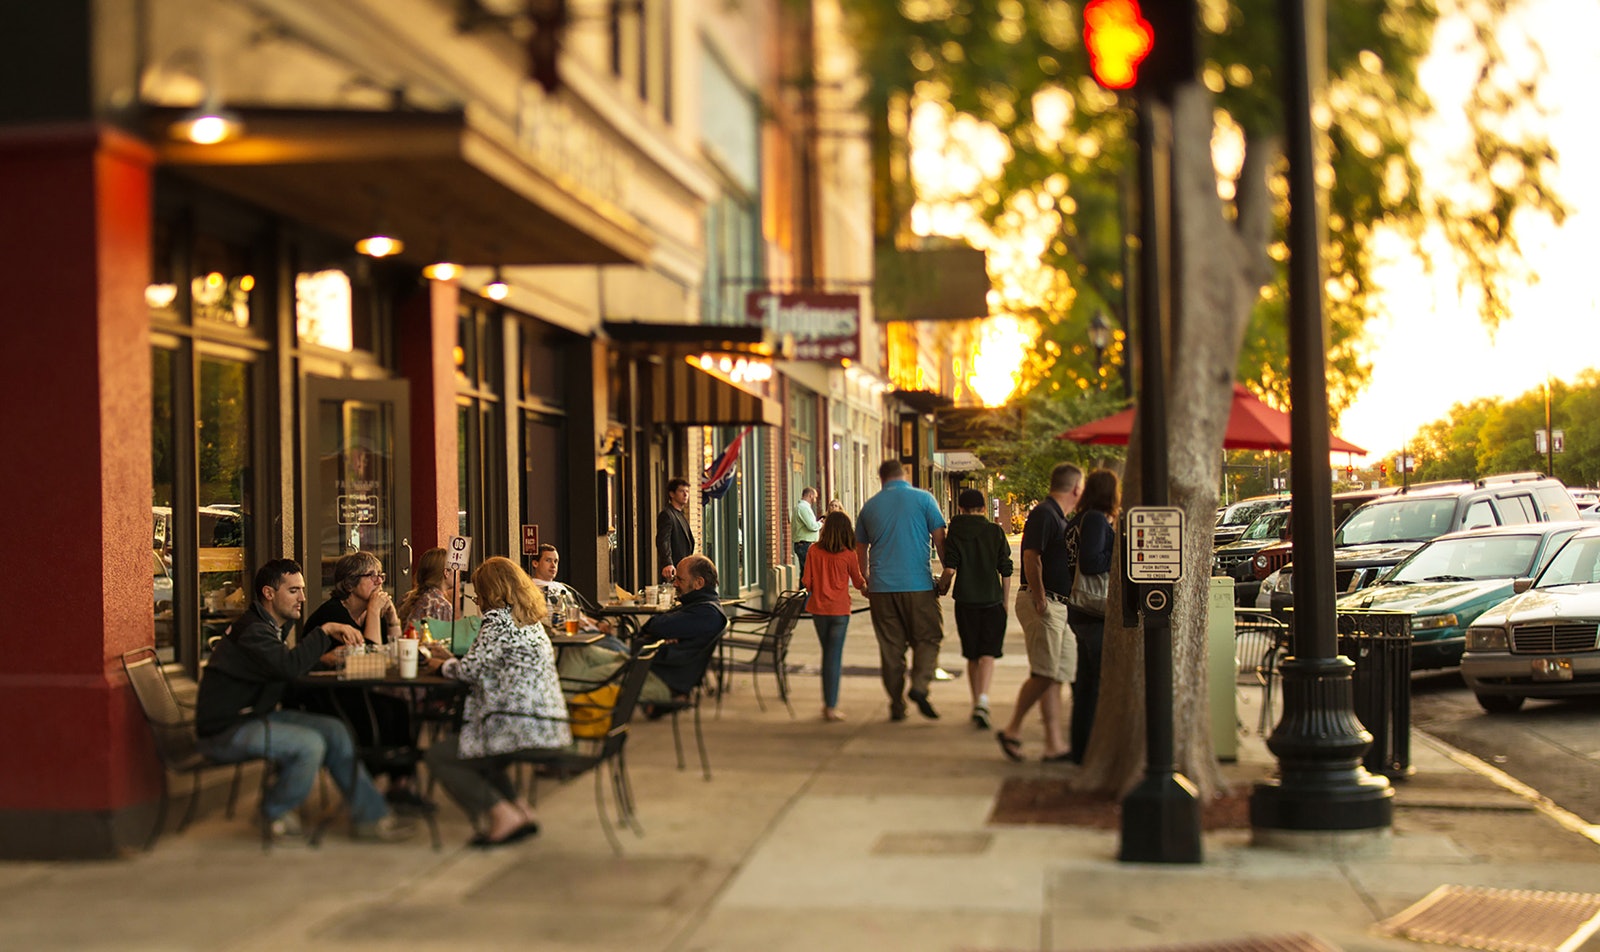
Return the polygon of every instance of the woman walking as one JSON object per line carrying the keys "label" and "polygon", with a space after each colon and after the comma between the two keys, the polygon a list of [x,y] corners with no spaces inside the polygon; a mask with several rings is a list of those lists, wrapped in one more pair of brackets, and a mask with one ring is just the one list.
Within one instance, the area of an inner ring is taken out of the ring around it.
{"label": "woman walking", "polygon": [[842,512],[829,512],[824,522],[817,541],[809,550],[801,583],[811,593],[807,603],[823,651],[822,672],[823,701],[822,718],[827,721],[843,721],[845,716],[837,709],[842,666],[842,653],[851,613],[850,586],[866,595],[866,583],[859,566],[855,550],[855,533],[851,520]]}
{"label": "woman walking", "polygon": [[[1069,735],[1069,760],[1081,764],[1086,753],[1098,700],[1105,621],[1103,617],[1069,604],[1066,617],[1077,645],[1078,663],[1072,690]],[[1120,488],[1117,476],[1112,471],[1100,469],[1092,472],[1085,478],[1084,489],[1072,516],[1077,531],[1076,572],[1091,575],[1109,572],[1112,566],[1114,527],[1120,507]]]}

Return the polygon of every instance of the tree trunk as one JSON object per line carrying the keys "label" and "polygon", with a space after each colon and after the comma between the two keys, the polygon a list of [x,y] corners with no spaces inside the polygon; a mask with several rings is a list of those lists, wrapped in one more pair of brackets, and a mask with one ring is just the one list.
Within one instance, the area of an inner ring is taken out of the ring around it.
{"label": "tree trunk", "polygon": [[[1196,83],[1181,88],[1174,102],[1173,171],[1175,293],[1168,352],[1166,441],[1169,460],[1169,503],[1184,510],[1184,574],[1176,586],[1172,621],[1176,766],[1208,798],[1219,792],[1223,780],[1210,737],[1207,617],[1214,518],[1235,370],[1247,323],[1262,286],[1269,210],[1265,177],[1277,151],[1274,142],[1250,143],[1238,185],[1237,216],[1230,222],[1220,197],[1211,152],[1213,102],[1211,94]],[[1145,764],[1145,719],[1142,634],[1108,618],[1099,708],[1079,788],[1120,797],[1141,779]],[[1131,439],[1124,504],[1136,505],[1143,492],[1137,481],[1140,457],[1137,431]],[[1120,604],[1120,577],[1112,585],[1113,604]]]}

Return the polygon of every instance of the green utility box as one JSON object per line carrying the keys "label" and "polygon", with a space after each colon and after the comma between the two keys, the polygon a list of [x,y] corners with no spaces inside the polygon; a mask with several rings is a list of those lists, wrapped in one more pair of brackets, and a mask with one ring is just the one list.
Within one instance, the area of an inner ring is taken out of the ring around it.
{"label": "green utility box", "polygon": [[1234,610],[1234,580],[1230,577],[1212,577],[1208,605],[1208,676],[1211,726],[1214,751],[1221,761],[1236,761],[1238,756],[1238,724],[1236,684],[1237,670]]}

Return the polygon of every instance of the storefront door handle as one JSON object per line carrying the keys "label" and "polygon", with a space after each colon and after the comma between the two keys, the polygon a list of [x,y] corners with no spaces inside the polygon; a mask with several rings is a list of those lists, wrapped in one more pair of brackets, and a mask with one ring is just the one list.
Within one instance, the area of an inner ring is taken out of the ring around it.
{"label": "storefront door handle", "polygon": [[401,575],[409,576],[411,566],[413,561],[413,550],[408,538],[403,538],[401,544],[404,548],[406,552],[406,558],[401,568]]}

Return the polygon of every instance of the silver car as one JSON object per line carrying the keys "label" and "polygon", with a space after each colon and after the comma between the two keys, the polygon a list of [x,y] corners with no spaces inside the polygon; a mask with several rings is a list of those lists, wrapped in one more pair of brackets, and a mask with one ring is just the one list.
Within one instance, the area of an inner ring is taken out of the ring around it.
{"label": "silver car", "polygon": [[1516,582],[1516,595],[1482,613],[1468,629],[1461,665],[1462,675],[1486,712],[1507,713],[1518,711],[1527,697],[1553,699],[1600,693],[1600,529],[1588,529],[1568,541],[1535,579]]}

